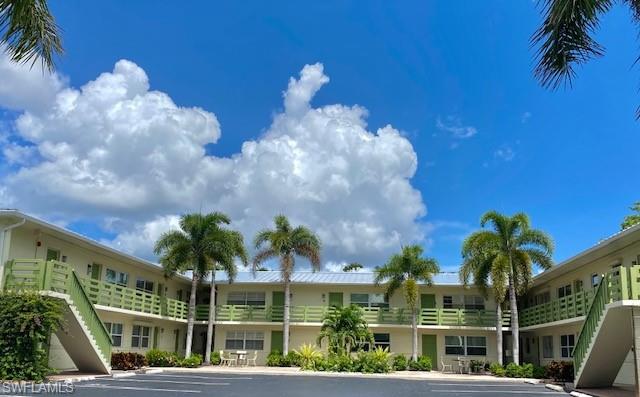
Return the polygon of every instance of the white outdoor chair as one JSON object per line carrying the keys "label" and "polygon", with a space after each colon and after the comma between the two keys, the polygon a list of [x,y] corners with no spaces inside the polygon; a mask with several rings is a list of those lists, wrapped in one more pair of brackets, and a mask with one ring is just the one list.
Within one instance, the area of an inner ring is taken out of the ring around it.
{"label": "white outdoor chair", "polygon": [[246,365],[250,365],[254,366],[258,365],[256,364],[258,352],[256,351],[254,351],[252,356],[250,358],[247,354],[246,363]]}
{"label": "white outdoor chair", "polygon": [[446,364],[443,357],[441,357],[441,371],[444,373],[448,371],[452,373],[453,373],[453,365],[451,364]]}
{"label": "white outdoor chair", "polygon": [[457,361],[458,363],[458,370],[460,374],[463,374],[467,367],[466,357],[461,357],[459,356]]}
{"label": "white outdoor chair", "polygon": [[230,356],[232,355],[225,356],[224,350],[220,350],[220,356],[221,360],[220,365],[222,366],[226,365],[229,366],[236,365],[237,363],[237,359],[232,357]]}

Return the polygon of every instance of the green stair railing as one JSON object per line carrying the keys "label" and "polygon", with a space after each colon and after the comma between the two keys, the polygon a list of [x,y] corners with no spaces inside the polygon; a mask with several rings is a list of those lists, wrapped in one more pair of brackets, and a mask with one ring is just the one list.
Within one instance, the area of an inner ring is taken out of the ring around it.
{"label": "green stair railing", "polygon": [[87,294],[79,278],[70,266],[64,263],[54,261],[34,260],[13,260],[6,265],[4,279],[4,286],[5,290],[24,291],[50,291],[68,295],[94,339],[102,356],[106,362],[110,363],[112,341],[109,333],[100,319]]}

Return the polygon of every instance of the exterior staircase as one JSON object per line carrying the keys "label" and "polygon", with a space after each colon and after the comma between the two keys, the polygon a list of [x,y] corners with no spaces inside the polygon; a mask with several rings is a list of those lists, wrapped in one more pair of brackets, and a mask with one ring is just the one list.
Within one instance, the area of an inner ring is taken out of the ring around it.
{"label": "exterior staircase", "polygon": [[602,276],[602,280],[598,287],[588,312],[573,352],[575,377],[574,383],[577,388],[583,388],[608,387],[612,385],[626,357],[633,346],[634,332],[633,309],[640,307],[640,265],[630,267],[621,267]]}
{"label": "exterior staircase", "polygon": [[56,335],[79,371],[97,373],[110,373],[111,340],[109,332],[105,328],[87,294],[80,279],[72,268],[67,264],[55,261],[31,260],[15,260],[9,262],[5,268],[4,285],[5,290],[24,291],[36,291],[43,295],[59,299],[65,302],[64,328],[57,331]]}

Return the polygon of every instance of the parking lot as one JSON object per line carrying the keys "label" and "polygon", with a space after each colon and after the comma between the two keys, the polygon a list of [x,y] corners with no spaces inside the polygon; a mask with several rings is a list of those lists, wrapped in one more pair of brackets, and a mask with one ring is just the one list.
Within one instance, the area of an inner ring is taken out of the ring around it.
{"label": "parking lot", "polygon": [[194,396],[247,397],[277,397],[298,396],[313,397],[342,396],[365,396],[369,397],[382,396],[467,396],[534,396],[550,394],[562,394],[545,389],[543,385],[534,385],[523,383],[488,382],[480,381],[450,381],[414,380],[347,377],[311,376],[251,375],[215,374],[191,374],[166,372],[168,373],[138,375],[124,378],[104,378],[76,383],[74,396],[114,396],[149,397]]}

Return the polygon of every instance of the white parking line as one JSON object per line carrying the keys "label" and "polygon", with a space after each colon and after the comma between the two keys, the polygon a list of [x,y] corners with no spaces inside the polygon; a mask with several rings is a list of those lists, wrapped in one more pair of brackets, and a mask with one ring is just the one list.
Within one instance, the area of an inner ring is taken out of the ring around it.
{"label": "white parking line", "polygon": [[106,380],[120,383],[121,382],[142,382],[163,383],[182,384],[201,385],[224,386],[230,385],[230,383],[212,382],[200,382],[188,381],[166,380],[144,379],[104,379]]}
{"label": "white parking line", "polygon": [[525,394],[557,394],[557,392],[545,391],[516,390],[450,390],[452,389],[441,390],[433,389],[429,391],[435,392],[446,393],[483,393],[506,394],[516,394],[520,395]]}
{"label": "white parking line", "polygon": [[185,378],[202,379],[225,380],[251,380],[254,378],[248,377],[220,377],[198,376],[188,375],[166,374],[154,374],[151,376],[156,377],[170,377]]}
{"label": "white parking line", "polygon": [[194,390],[164,389],[152,388],[134,387],[118,386],[95,384],[88,384],[86,385],[76,385],[75,388],[89,388],[108,389],[110,390],[113,389],[129,390],[146,391],[171,392],[176,393],[201,393],[201,390]]}
{"label": "white parking line", "polygon": [[463,383],[441,383],[433,382],[435,383],[431,383],[431,385],[436,386],[454,386],[467,387],[465,386],[474,387],[509,387],[513,388],[514,387],[522,386],[522,384],[515,383],[509,384],[494,384],[472,383],[467,384]]}

